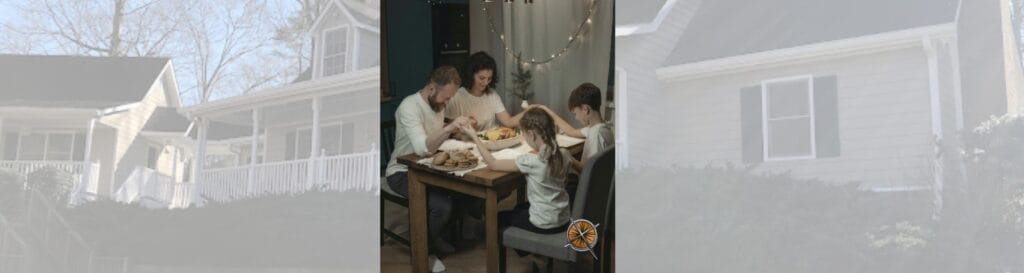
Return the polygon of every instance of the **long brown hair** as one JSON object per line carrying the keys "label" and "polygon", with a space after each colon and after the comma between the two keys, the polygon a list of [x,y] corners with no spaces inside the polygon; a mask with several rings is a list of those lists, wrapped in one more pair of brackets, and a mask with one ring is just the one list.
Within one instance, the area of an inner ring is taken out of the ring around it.
{"label": "long brown hair", "polygon": [[540,137],[544,145],[543,149],[540,153],[542,157],[548,164],[548,175],[552,177],[563,178],[567,175],[567,164],[560,150],[556,140],[556,127],[554,121],[544,110],[537,108],[532,108],[525,113],[520,121],[520,128],[525,132],[529,132]]}

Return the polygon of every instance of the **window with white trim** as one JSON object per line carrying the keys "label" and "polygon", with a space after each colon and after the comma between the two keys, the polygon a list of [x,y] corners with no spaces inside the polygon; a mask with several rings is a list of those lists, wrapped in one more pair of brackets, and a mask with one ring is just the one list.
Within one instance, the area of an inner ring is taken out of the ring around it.
{"label": "window with white trim", "polygon": [[762,83],[763,108],[764,140],[764,152],[765,160],[781,160],[815,158],[815,143],[813,81],[811,76],[796,77],[771,80]]}
{"label": "window with white trim", "polygon": [[348,26],[340,27],[324,30],[322,34],[321,51],[321,76],[329,76],[346,72],[348,49]]}
{"label": "window with white trim", "polygon": [[[85,138],[84,134],[67,131],[38,131],[22,135],[16,134],[8,134],[5,143],[8,147],[17,147],[14,158],[18,160],[77,161],[83,160],[84,154]],[[5,158],[11,158],[9,151]]]}
{"label": "window with white trim", "polygon": [[[345,154],[354,152],[354,123],[349,122],[343,123],[332,123],[320,125],[320,146],[324,156],[329,156]],[[312,127],[305,127],[299,128],[286,134],[286,150],[285,159],[287,160],[302,159],[309,158],[312,140]]]}

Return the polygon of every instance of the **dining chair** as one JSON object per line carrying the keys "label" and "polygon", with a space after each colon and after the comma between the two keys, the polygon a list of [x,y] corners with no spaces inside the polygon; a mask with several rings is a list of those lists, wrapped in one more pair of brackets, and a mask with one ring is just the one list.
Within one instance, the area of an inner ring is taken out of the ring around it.
{"label": "dining chair", "polygon": [[[396,134],[396,124],[394,120],[381,122],[381,140],[382,144],[381,155],[382,160],[381,165],[381,193],[379,214],[380,212],[381,241],[382,245],[388,237],[407,247],[411,246],[408,239],[388,229],[387,230],[385,215],[385,200],[408,210],[409,205],[409,200],[391,189],[388,183],[385,175],[387,165],[393,153]],[[461,240],[463,222],[461,218],[455,218],[454,227],[452,232],[457,242]]]}
{"label": "dining chair", "polygon": [[388,237],[403,245],[409,246],[409,240],[388,229],[385,223],[385,200],[408,209],[408,199],[394,192],[388,184],[385,175],[387,165],[390,160],[394,147],[396,129],[394,120],[381,122],[381,156],[382,160],[380,169],[381,175],[381,194],[379,211],[380,215],[380,225],[382,237],[381,240],[382,245]]}
{"label": "dining chair", "polygon": [[[597,225],[599,241],[612,224],[608,221],[613,218],[614,210],[613,206],[615,165],[614,146],[601,152],[586,163],[581,175],[571,214],[571,219],[586,219]],[[516,249],[547,257],[549,266],[557,261],[570,267],[575,267],[581,255],[590,255],[592,254],[578,252],[566,246],[568,242],[565,231],[554,234],[543,234],[535,233],[516,227],[509,227],[503,231],[501,238],[504,247],[500,248],[499,263],[502,272],[506,271],[506,254],[505,247]],[[592,249],[599,260],[606,259],[603,244]],[[594,266],[597,272],[601,272],[601,261],[595,261]],[[550,266],[546,270],[552,270]]]}

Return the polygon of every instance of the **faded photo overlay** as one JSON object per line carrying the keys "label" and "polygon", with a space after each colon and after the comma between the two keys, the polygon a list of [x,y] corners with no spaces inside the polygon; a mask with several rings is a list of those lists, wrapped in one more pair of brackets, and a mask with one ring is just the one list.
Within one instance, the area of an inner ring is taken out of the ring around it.
{"label": "faded photo overlay", "polygon": [[616,61],[618,180],[625,182],[615,211],[621,212],[617,269],[632,272],[1018,272],[1024,270],[1024,205],[1024,116],[1024,78],[1021,67],[1022,2],[998,0],[902,0],[896,1],[776,0],[754,1],[722,0],[650,0],[616,6]]}
{"label": "faded photo overlay", "polygon": [[153,272],[379,272],[378,253],[379,140],[378,121],[380,2],[376,0],[274,1],[119,1],[0,1],[0,193],[0,273],[56,272],[110,273]]}

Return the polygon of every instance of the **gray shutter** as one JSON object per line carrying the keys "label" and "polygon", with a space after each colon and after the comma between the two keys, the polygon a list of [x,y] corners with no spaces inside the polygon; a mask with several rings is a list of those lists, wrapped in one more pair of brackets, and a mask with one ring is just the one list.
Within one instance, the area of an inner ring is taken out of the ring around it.
{"label": "gray shutter", "polygon": [[743,163],[759,163],[763,161],[763,145],[762,94],[761,86],[746,87],[741,89],[741,126]]}
{"label": "gray shutter", "polygon": [[830,76],[814,77],[814,98],[816,149],[818,158],[837,157],[840,155],[840,142],[839,127],[837,85],[837,78],[834,74]]}

